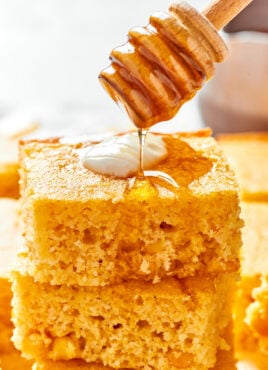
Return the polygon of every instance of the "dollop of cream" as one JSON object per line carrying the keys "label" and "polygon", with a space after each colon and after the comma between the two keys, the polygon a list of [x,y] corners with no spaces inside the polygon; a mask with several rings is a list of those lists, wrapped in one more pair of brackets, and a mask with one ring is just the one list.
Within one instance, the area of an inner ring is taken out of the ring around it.
{"label": "dollop of cream", "polygon": [[[84,167],[97,173],[118,177],[128,177],[137,173],[139,168],[139,152],[140,148],[139,144],[139,140],[137,132],[132,132],[126,134],[110,137],[97,144],[90,146],[82,157],[82,163]],[[146,137],[144,148],[144,169],[149,169],[166,157],[167,151],[165,143],[161,135],[157,134],[148,133]]]}

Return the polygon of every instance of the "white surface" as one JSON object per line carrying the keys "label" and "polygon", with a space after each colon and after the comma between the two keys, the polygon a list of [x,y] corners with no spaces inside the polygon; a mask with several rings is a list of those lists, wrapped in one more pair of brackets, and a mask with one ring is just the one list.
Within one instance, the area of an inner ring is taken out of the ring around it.
{"label": "white surface", "polygon": [[[101,69],[109,64],[109,54],[112,48],[124,43],[129,29],[137,25],[147,25],[150,14],[160,10],[167,10],[171,2],[167,0],[104,0],[100,1],[78,0],[8,0],[0,0],[0,114],[23,110],[24,114],[36,115],[49,126],[57,126],[63,128],[68,128],[78,124],[83,127],[89,125],[97,127],[101,123],[112,125],[123,124],[128,121],[127,115],[121,112],[103,90],[98,81],[98,75]],[[190,104],[192,108],[185,108],[182,114],[175,119],[181,129],[192,129],[200,124],[195,102]],[[189,0],[190,3],[200,9],[205,7],[209,1],[201,0]]]}

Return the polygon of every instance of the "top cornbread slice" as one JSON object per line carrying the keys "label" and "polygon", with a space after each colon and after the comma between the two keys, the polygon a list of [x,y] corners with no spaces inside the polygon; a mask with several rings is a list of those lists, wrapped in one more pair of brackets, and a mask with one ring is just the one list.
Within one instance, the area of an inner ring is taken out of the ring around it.
{"label": "top cornbread slice", "polygon": [[267,160],[268,156],[268,133],[258,133],[251,132],[245,133],[220,135],[218,138],[219,142],[236,174],[238,182],[240,187],[241,197],[244,200],[255,201],[268,201],[268,164]]}
{"label": "top cornbread slice", "polygon": [[240,246],[240,225],[237,186],[233,174],[213,138],[206,136],[206,131],[198,134],[188,135],[171,134],[163,136],[168,152],[167,157],[151,169],[166,172],[180,185],[175,188],[159,180],[152,185],[149,181],[139,181],[131,188],[132,179],[117,179],[93,173],[82,166],[79,156],[80,150],[88,144],[63,144],[60,139],[41,142],[35,141],[23,142],[20,149],[21,165],[21,177],[25,239],[24,249],[20,255],[21,264],[37,281],[55,284],[104,285],[131,279],[157,280],[169,276],[185,277],[200,274],[216,274],[222,271],[235,271],[238,267],[238,250]]}

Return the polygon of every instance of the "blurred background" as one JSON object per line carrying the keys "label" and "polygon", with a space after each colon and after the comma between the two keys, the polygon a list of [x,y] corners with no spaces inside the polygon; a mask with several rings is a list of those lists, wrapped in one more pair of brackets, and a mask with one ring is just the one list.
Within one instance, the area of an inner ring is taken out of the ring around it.
{"label": "blurred background", "polygon": [[[85,132],[95,130],[101,130],[107,127],[126,127],[131,125],[126,114],[119,109],[109,97],[98,82],[98,73],[109,64],[109,54],[111,49],[125,42],[128,30],[134,26],[147,24],[150,14],[159,10],[167,10],[171,2],[167,0],[101,0],[97,1],[81,0],[8,0],[0,0],[0,121],[11,126],[19,121],[37,120],[46,128],[63,134],[75,131]],[[208,124],[213,127],[215,119],[222,122],[218,111],[228,111],[227,105],[234,101],[230,89],[239,94],[240,87],[251,91],[252,87],[238,86],[233,79],[235,74],[239,75],[239,66],[235,65],[235,70],[229,65],[223,69],[219,68],[216,76],[226,76],[226,69],[233,83],[226,92],[222,86],[227,78],[214,78],[213,84],[209,83],[201,98],[198,97],[186,104],[178,115],[164,126],[169,130],[191,130]],[[262,60],[267,58],[261,70],[266,76],[260,76],[253,53],[242,57],[250,60],[250,68],[244,72],[251,75],[251,83],[268,84],[268,54],[267,50],[261,54]],[[259,106],[267,112],[263,114],[267,126],[268,88],[267,86]],[[210,2],[203,0],[189,0],[190,3],[199,9],[205,8]],[[267,48],[267,37],[263,35],[261,42]],[[234,106],[239,105],[241,99],[237,97]],[[267,9],[268,1],[257,0],[253,2],[263,1]],[[255,93],[262,91],[258,85]],[[255,115],[255,107],[249,113]],[[268,14],[263,23],[268,21]]]}

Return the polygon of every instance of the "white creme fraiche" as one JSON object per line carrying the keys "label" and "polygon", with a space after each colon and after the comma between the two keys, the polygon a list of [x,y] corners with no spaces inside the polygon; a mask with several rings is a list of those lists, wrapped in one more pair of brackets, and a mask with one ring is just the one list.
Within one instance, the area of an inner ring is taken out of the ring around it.
{"label": "white creme fraiche", "polygon": [[[91,145],[87,150],[82,157],[82,163],[85,168],[97,173],[117,177],[128,177],[137,174],[139,167],[139,157],[140,147],[137,131],[125,134],[111,137],[104,140],[97,144]],[[167,151],[165,143],[161,135],[148,133],[145,140],[143,160],[144,169],[149,169],[166,157]]]}

